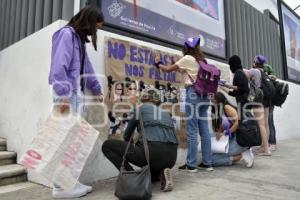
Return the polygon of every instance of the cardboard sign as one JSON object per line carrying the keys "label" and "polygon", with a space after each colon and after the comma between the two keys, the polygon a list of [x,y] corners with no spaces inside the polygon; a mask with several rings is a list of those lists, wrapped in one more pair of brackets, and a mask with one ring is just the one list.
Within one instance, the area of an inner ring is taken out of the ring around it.
{"label": "cardboard sign", "polygon": [[145,83],[154,85],[155,81],[159,81],[163,84],[167,84],[169,82],[173,85],[179,86],[182,81],[182,77],[181,73],[177,72],[163,72],[154,66],[153,67],[155,54],[160,52],[163,64],[171,64],[173,59],[178,58],[178,55],[168,53],[156,50],[133,43],[127,41],[111,38],[105,37],[105,68],[107,76],[112,76],[116,80],[124,80],[126,76],[133,80],[143,80]]}
{"label": "cardboard sign", "polygon": [[52,182],[67,190],[73,189],[78,180],[85,163],[98,137],[99,133],[79,116],[70,115],[62,118],[57,118],[51,115],[40,129],[38,134],[34,139],[30,147],[22,157],[20,161],[27,169],[33,170],[46,178]]}

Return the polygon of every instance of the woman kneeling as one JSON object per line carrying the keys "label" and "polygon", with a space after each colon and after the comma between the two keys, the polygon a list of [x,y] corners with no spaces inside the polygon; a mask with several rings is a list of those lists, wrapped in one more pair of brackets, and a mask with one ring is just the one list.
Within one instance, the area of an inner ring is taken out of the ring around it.
{"label": "woman kneeling", "polygon": [[228,153],[220,154],[213,154],[213,166],[230,166],[238,162],[242,161],[246,167],[251,168],[254,162],[254,156],[251,149],[246,147],[242,147],[237,143],[236,138],[236,131],[239,125],[238,114],[236,110],[233,106],[229,104],[225,96],[220,92],[216,93],[215,102],[216,106],[214,110],[215,116],[213,122],[213,127],[216,133],[216,137],[218,141],[222,136],[229,136],[229,149]]}

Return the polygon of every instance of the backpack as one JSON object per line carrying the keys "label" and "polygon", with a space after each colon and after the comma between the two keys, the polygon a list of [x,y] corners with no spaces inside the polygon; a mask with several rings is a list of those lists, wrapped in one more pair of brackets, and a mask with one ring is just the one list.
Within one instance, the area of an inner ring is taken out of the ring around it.
{"label": "backpack", "polygon": [[248,102],[262,103],[264,98],[264,94],[261,88],[257,87],[254,82],[250,80],[249,83],[249,93],[247,97]]}
{"label": "backpack", "polygon": [[262,89],[256,86],[256,84],[251,80],[249,80],[248,79],[244,71],[242,70],[240,70],[244,76],[244,78],[248,80],[248,82],[249,92],[250,93],[246,94],[246,98],[247,102],[254,103],[262,103],[264,98],[264,95]]}
{"label": "backpack", "polygon": [[273,84],[273,83],[267,74],[264,73],[263,69],[260,69],[261,75],[261,88],[264,94],[264,98],[267,99],[272,99],[274,97],[276,90]]}
{"label": "backpack", "polygon": [[249,112],[248,112],[245,114],[245,118],[239,121],[238,130],[237,128],[236,135],[236,140],[239,145],[243,147],[248,147],[257,146],[261,145],[261,137],[260,130],[258,124],[253,115]]}
{"label": "backpack", "polygon": [[283,103],[284,103],[289,93],[289,86],[288,84],[284,82],[280,82],[275,80],[273,80],[273,82],[276,92],[275,90],[275,94],[273,98],[272,97],[272,101],[273,105],[280,107],[281,107]]}
{"label": "backpack", "polygon": [[208,64],[206,60],[202,60],[204,61],[199,61],[199,68],[196,80],[194,83],[193,88],[194,86],[195,92],[199,95],[206,95],[209,97],[214,97],[217,91],[218,87],[218,83],[220,79],[221,73],[221,72],[216,66],[209,64]]}

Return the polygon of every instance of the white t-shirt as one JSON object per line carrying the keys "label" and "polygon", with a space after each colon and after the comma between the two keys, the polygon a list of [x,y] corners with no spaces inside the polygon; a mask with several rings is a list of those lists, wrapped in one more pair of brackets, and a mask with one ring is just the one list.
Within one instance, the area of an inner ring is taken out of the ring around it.
{"label": "white t-shirt", "polygon": [[189,75],[192,77],[193,81],[196,81],[197,74],[199,69],[199,65],[195,58],[193,56],[187,55],[183,57],[178,61],[174,64],[177,65],[179,68],[179,70],[177,70],[183,74],[183,78],[182,82],[186,85],[184,86],[190,85],[194,84],[193,83],[189,76]]}

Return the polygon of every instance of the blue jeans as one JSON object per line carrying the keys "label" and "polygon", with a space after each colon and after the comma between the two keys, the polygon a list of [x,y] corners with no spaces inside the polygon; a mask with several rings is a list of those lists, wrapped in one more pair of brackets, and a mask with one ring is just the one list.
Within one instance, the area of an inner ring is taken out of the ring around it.
{"label": "blue jeans", "polygon": [[273,115],[274,111],[274,106],[272,106],[270,107],[269,116],[269,125],[270,133],[269,140],[269,144],[274,144],[272,145],[276,144],[276,131],[274,123]]}
{"label": "blue jeans", "polygon": [[213,154],[213,165],[216,166],[229,166],[233,164],[231,157],[234,156],[240,155],[240,154],[249,149],[246,147],[242,147],[236,142],[236,138],[234,137],[229,140],[229,150],[227,154]]}
{"label": "blue jeans", "polygon": [[[201,138],[202,162],[206,165],[210,165],[212,164],[211,141],[211,137],[208,126],[208,116],[207,112],[209,105],[209,101],[207,98],[198,96],[195,92],[194,87],[188,87],[186,90],[186,114],[188,118],[187,123],[187,142],[188,146],[187,159],[187,165],[191,167],[197,167],[197,160],[198,134],[200,134]],[[204,103],[204,105],[201,104]]]}

